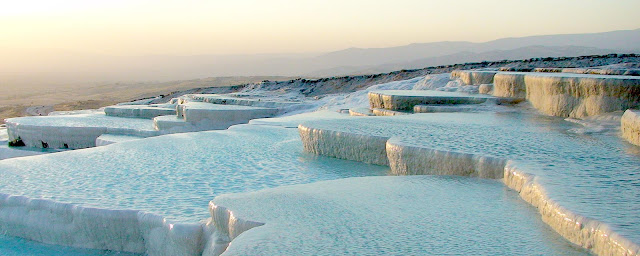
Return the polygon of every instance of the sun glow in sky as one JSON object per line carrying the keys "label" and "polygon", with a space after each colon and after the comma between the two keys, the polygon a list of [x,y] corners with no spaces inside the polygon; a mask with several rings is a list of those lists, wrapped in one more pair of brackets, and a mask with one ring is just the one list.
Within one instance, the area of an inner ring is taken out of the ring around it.
{"label": "sun glow in sky", "polygon": [[148,55],[155,54],[180,55],[324,52],[353,47],[386,47],[434,41],[486,41],[500,38],[547,34],[586,33],[640,28],[640,0],[539,0],[535,1],[515,0],[459,0],[455,1],[405,0],[372,1],[368,0],[224,0],[186,0],[182,1],[114,0],[107,1],[55,0],[0,0],[0,50],[23,49],[47,50],[54,49],[110,55]]}

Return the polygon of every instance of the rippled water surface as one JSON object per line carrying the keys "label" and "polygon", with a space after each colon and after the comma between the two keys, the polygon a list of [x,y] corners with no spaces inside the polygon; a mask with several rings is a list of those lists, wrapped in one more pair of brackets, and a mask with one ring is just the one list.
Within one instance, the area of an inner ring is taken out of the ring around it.
{"label": "rippled water surface", "polygon": [[103,250],[95,250],[74,248],[54,245],[49,245],[18,238],[10,237],[0,235],[0,254],[4,256],[101,256],[136,256],[137,254],[126,253]]}
{"label": "rippled water surface", "polygon": [[[524,113],[518,108],[517,112],[422,114],[399,117],[351,117],[327,112],[287,118],[254,120],[254,125],[233,126],[230,130],[177,134],[120,143],[102,147],[0,161],[0,193],[50,199],[106,209],[138,209],[158,214],[173,221],[193,222],[209,217],[206,204],[217,195],[253,191],[295,184],[308,184],[238,195],[226,195],[217,200],[238,210],[238,214],[257,220],[268,220],[272,223],[290,223],[275,230],[309,235],[278,234],[272,238],[283,238],[283,244],[272,243],[269,236],[254,238],[265,243],[233,243],[238,252],[253,252],[260,248],[288,250],[310,245],[309,239],[335,239],[321,242],[341,252],[376,250],[388,253],[404,252],[421,254],[499,254],[571,255],[585,253],[575,249],[540,221],[535,211],[497,181],[451,177],[393,177],[338,180],[350,177],[386,175],[388,168],[303,153],[297,129],[274,127],[268,125],[295,127],[304,120],[314,127],[368,134],[388,136],[401,143],[454,151],[487,155],[515,160],[526,171],[537,175],[553,199],[577,213],[612,224],[616,230],[636,242],[640,241],[640,177],[640,150],[609,134],[577,134],[568,131],[579,126],[561,119]],[[0,252],[9,251],[13,240],[0,238]],[[317,230],[310,230],[304,224],[316,225]],[[336,180],[327,183],[309,184],[325,180]]]}
{"label": "rippled water surface", "polygon": [[62,202],[76,203],[86,206],[110,209],[137,209],[158,214],[174,221],[193,222],[210,217],[207,207],[209,202],[218,194],[251,191],[279,186],[358,176],[386,175],[388,168],[303,153],[297,129],[264,126],[240,125],[225,131],[218,131],[178,134],[120,143],[102,147],[51,154],[19,159],[0,160],[0,193],[50,199]]}
{"label": "rippled water surface", "polygon": [[420,114],[398,117],[365,117],[343,120],[308,122],[311,127],[385,136],[393,136],[396,142],[430,148],[498,157],[515,160],[524,171],[537,175],[541,184],[545,187],[550,197],[576,213],[603,221],[636,243],[640,243],[640,161],[640,150],[620,139],[614,134],[601,133],[587,134],[577,134],[569,131],[580,126],[559,118],[542,116],[517,109],[516,111],[495,113],[448,113]]}
{"label": "rippled water surface", "polygon": [[362,177],[283,187],[255,192],[220,196],[213,201],[233,211],[234,216],[267,224],[247,231],[233,241],[227,252],[231,255],[586,255],[585,251],[574,247],[542,222],[534,209],[519,198],[517,193],[504,187],[500,181],[461,177],[433,176],[389,176],[385,177]]}

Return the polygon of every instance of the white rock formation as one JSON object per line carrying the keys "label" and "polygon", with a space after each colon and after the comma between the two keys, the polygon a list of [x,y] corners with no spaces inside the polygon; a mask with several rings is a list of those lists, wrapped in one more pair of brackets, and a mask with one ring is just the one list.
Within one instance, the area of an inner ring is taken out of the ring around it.
{"label": "white rock formation", "polygon": [[615,232],[607,225],[597,220],[582,216],[567,209],[549,197],[543,187],[537,181],[535,176],[519,170],[516,164],[512,162],[508,162],[504,169],[504,177],[503,181],[506,186],[518,192],[521,198],[539,210],[542,220],[566,239],[584,248],[588,249],[596,255],[640,255],[640,247],[626,238]]}
{"label": "white rock formation", "polygon": [[[536,108],[547,115],[578,118],[630,108],[640,104],[640,78],[632,76],[588,75],[589,74],[622,74],[619,69],[539,69],[534,73],[482,71],[452,71],[452,78],[458,78],[465,84],[488,84],[493,83],[493,88],[486,86],[477,90],[481,93],[487,93],[492,91],[493,96],[527,99]],[[558,73],[539,73],[542,72],[569,72],[580,74]]]}
{"label": "white rock formation", "polygon": [[280,114],[298,110],[311,108],[315,105],[304,102],[273,101],[268,99],[242,98],[229,95],[203,94],[189,94],[183,96],[180,103],[193,102],[202,102],[223,105],[229,105],[248,106],[266,108],[278,109]]}
{"label": "white rock formation", "polygon": [[226,129],[233,125],[247,123],[253,119],[271,117],[277,114],[280,110],[272,108],[260,107],[254,107],[238,105],[229,105],[213,104],[201,102],[185,102],[177,106],[177,116],[161,116],[154,118],[154,126],[158,131],[173,132],[199,131],[206,130],[219,130]]}
{"label": "white rock formation", "polygon": [[375,108],[373,110],[372,108],[372,113],[376,116],[392,116],[403,115],[407,115],[411,113],[397,111],[385,109]]}
{"label": "white rock formation", "polygon": [[212,121],[231,124],[246,123],[252,119],[270,117],[277,114],[278,110],[273,108],[259,107],[254,107],[235,105],[224,105],[194,102],[191,102],[178,105],[178,117],[183,117],[186,122],[195,123],[200,123],[206,121]]}
{"label": "white rock formation", "polygon": [[[165,116],[159,116],[154,118],[153,121],[154,129],[164,132],[170,133],[193,132],[191,131],[205,130],[208,128],[206,127],[199,128],[195,125],[185,121],[183,117],[179,117],[175,115],[169,115]],[[216,129],[214,128],[225,129],[229,127],[222,124],[216,127],[207,127],[210,129]]]}
{"label": "white rock formation", "polygon": [[105,107],[104,110],[105,114],[109,116],[126,117],[138,118],[153,119],[154,117],[166,115],[176,115],[176,105],[170,104],[154,104],[152,105],[120,105]]}
{"label": "white rock formation", "polygon": [[632,144],[640,146],[640,111],[636,110],[628,109],[630,110],[626,110],[621,120],[621,124],[622,136],[624,138]]}
{"label": "white rock formation", "polygon": [[[428,75],[423,78],[416,83],[413,87],[408,89],[419,90],[434,90],[447,86],[451,81],[451,74],[447,73],[443,73],[445,74],[438,74]],[[399,89],[401,88],[397,88],[395,89]]]}
{"label": "white rock formation", "polygon": [[414,113],[426,113],[447,112],[470,112],[478,109],[469,106],[463,105],[457,106],[459,105],[415,105],[413,109]]}
{"label": "white rock formation", "polygon": [[352,116],[373,116],[375,115],[371,109],[367,108],[351,108],[353,109],[349,109],[349,114]]}
{"label": "white rock formation", "polygon": [[[333,122],[303,123],[299,128],[305,151],[317,154],[370,163],[390,165],[392,174],[401,175],[418,175],[422,174],[439,175],[459,175],[503,180],[506,185],[519,193],[522,198],[538,209],[542,216],[542,220],[568,240],[599,255],[639,255],[640,247],[636,244],[599,220],[588,218],[569,209],[550,198],[543,187],[529,171],[531,167],[530,162],[526,168],[521,168],[519,163],[511,162],[505,158],[492,156],[488,154],[459,152],[451,149],[434,148],[428,145],[444,143],[459,143],[448,137],[437,139],[429,134],[433,128],[440,126],[439,123],[450,123],[449,117],[437,122],[418,123],[414,125],[404,120],[420,121],[420,116],[414,115],[398,119],[398,117],[384,119],[379,117],[362,117],[369,121],[357,125],[353,122],[343,122],[339,125]],[[493,126],[485,127],[474,122],[467,124],[459,124],[479,129],[497,129]],[[471,139],[473,135],[469,134],[470,145],[481,148],[482,140]],[[430,120],[440,120],[447,116],[432,116]],[[451,145],[448,147],[465,149],[465,146]],[[472,117],[467,114],[461,120],[467,120]],[[482,121],[491,124],[496,121]],[[502,147],[496,144],[489,147]],[[482,120],[488,117],[477,117]],[[417,127],[425,127],[424,131]],[[384,152],[381,147],[385,143]],[[494,131],[500,133],[500,129]],[[530,137],[531,132],[527,131]]]}
{"label": "white rock formation", "polygon": [[[300,241],[309,237],[296,236],[297,227],[290,222],[277,222],[276,218],[292,217],[290,221],[298,221],[302,227],[331,223],[329,231],[334,231],[356,222],[362,222],[361,229],[367,234],[383,234],[400,225],[395,224],[398,209],[416,202],[414,193],[392,193],[407,187],[418,189],[420,184],[411,183],[380,190],[376,182],[347,183],[343,180],[333,186],[329,183],[313,184],[296,189],[286,188],[255,193],[257,202],[247,204],[252,210],[235,212],[225,208],[234,197],[229,195],[209,204],[211,219],[206,223],[181,224],[168,222],[159,216],[139,211],[99,209],[16,196],[0,195],[0,231],[9,230],[8,234],[44,242],[89,248],[127,251],[152,255],[218,255],[224,252],[246,254],[254,248],[269,245],[271,239],[282,242],[288,239]],[[411,138],[418,142],[429,136],[399,139],[392,134],[339,129],[330,129],[304,124],[298,128],[305,151],[340,158],[390,166],[393,174],[400,175],[427,174],[468,176],[502,180],[509,187],[518,192],[523,199],[538,209],[544,221],[565,238],[600,255],[638,255],[639,247],[601,222],[587,218],[568,210],[549,197],[535,177],[524,170],[530,170],[506,159],[487,154],[465,153],[463,148],[472,144],[483,145],[482,136],[477,137],[475,131],[464,135],[454,134],[448,138],[463,137],[471,142],[456,149],[445,149],[412,143]],[[165,119],[168,130],[172,124],[183,129],[182,125],[212,120],[212,107],[184,101],[179,113],[181,122],[176,122],[164,117],[156,117],[156,128]],[[453,129],[446,120],[441,123],[434,122],[421,126],[398,126],[401,131],[420,135],[442,127]],[[316,218],[315,213],[337,210],[341,214],[358,209],[367,209],[352,220],[345,218]],[[252,123],[289,127],[300,120],[284,118],[272,121],[256,120]],[[379,221],[375,212],[390,220],[380,225],[392,224],[379,232],[369,232],[370,224]],[[360,244],[367,242],[383,243],[396,234],[405,234],[406,229],[375,239],[364,238]],[[293,242],[288,248],[294,253],[304,253],[302,244]],[[335,254],[336,245],[349,239],[336,239],[332,245],[322,247]],[[468,125],[475,128],[495,131],[493,136],[502,131],[495,126],[480,127]],[[385,121],[384,117],[346,117],[355,120],[375,119]],[[384,130],[384,123],[373,122],[372,129]],[[311,238],[329,237],[337,232],[325,232]],[[319,195],[331,195],[326,198],[307,192],[328,189]],[[503,243],[505,235],[488,240]],[[380,208],[371,203],[386,199]],[[433,205],[421,204],[428,210],[437,209]],[[472,201],[469,197],[463,196],[455,199]],[[469,214],[456,208],[455,214]],[[353,208],[353,203],[362,204],[362,208]],[[422,236],[409,236],[419,240],[424,243]],[[485,238],[485,233],[480,233],[473,237]],[[326,240],[321,240],[311,245],[322,245]],[[470,229],[468,232],[483,231],[487,229]],[[409,99],[390,104],[401,105]],[[273,197],[274,193],[279,203],[272,203]],[[453,190],[445,190],[445,195],[451,195]],[[423,225],[407,225],[421,229]],[[465,243],[480,246],[486,243]],[[268,206],[274,207],[272,211],[264,210]],[[289,225],[272,228],[274,224]],[[306,206],[296,210],[296,204]],[[465,224],[470,218],[460,218]],[[436,220],[436,224],[451,223]],[[525,136],[531,135],[529,131],[524,131]],[[253,219],[255,215],[265,216]],[[264,253],[270,250],[254,251]],[[327,198],[332,200],[314,201]],[[386,177],[398,179],[406,177]],[[284,250],[274,250],[280,254]],[[116,141],[108,138],[103,141]],[[227,109],[239,109],[234,106]],[[306,235],[310,232],[299,232]]]}
{"label": "white rock formation", "polygon": [[495,75],[494,80],[493,91],[493,95],[497,97],[505,97],[526,98],[527,92],[524,80],[526,73],[500,73]]}
{"label": "white rock formation", "polygon": [[104,146],[112,144],[117,143],[135,140],[143,139],[144,137],[125,135],[124,135],[103,134],[96,139],[96,146]]}
{"label": "white rock formation", "polygon": [[626,109],[640,105],[640,77],[567,74],[553,73],[500,73],[495,75],[494,96],[505,97],[525,97],[534,107],[547,115],[578,118]]}
{"label": "white rock formation", "polygon": [[388,176],[351,178],[300,185],[288,186],[248,193],[222,195],[215,198],[210,204],[212,215],[209,225],[216,227],[219,239],[210,239],[202,255],[219,255],[224,249],[224,255],[398,255],[402,254],[433,255],[467,254],[472,255],[536,255],[581,255],[585,252],[572,247],[567,243],[556,243],[561,237],[542,224],[535,212],[525,204],[514,203],[515,191],[505,191],[503,185],[496,181],[457,177],[419,176]]}
{"label": "white rock formation", "polygon": [[491,84],[493,83],[494,75],[499,71],[489,71],[467,70],[456,70],[451,73],[451,78],[461,80],[464,85],[472,85]]}
{"label": "white rock formation", "polygon": [[106,116],[103,114],[81,114],[79,115],[70,115],[52,116],[11,118],[6,120],[9,137],[9,141],[22,141],[27,147],[38,148],[53,148],[76,149],[92,147],[96,146],[96,139],[103,134],[128,135],[143,137],[148,137],[160,135],[160,132],[153,129],[153,124],[151,120],[125,118]]}
{"label": "white rock formation", "polygon": [[[305,151],[316,154],[334,157],[342,159],[358,161],[366,163],[382,165],[388,165],[388,161],[385,146],[389,137],[362,135],[351,133],[319,129],[307,127],[302,124],[298,127]],[[356,148],[352,145],[358,145]]]}
{"label": "white rock formation", "polygon": [[493,90],[493,84],[480,84],[478,88],[478,93],[483,94],[492,94]]}
{"label": "white rock formation", "polygon": [[386,91],[379,91],[369,92],[369,99],[371,109],[377,108],[392,110],[406,110],[411,111],[415,105],[436,104],[478,104],[486,102],[489,99],[494,97],[488,96],[472,95],[468,94],[453,92],[432,91],[400,90],[390,90]]}
{"label": "white rock formation", "polygon": [[204,245],[203,256],[216,256],[224,253],[227,249],[231,241],[247,230],[264,225],[264,223],[248,220],[236,217],[233,213],[223,206],[216,205],[212,200],[209,204],[209,210],[211,214],[211,218],[206,222],[206,230],[208,230],[207,237],[207,243]]}
{"label": "white rock formation", "polygon": [[[386,168],[330,158],[319,159],[315,156],[303,154],[297,130],[264,125],[236,125],[227,130],[177,134],[155,137],[129,143],[117,143],[107,146],[25,158],[0,160],[0,186],[4,195],[0,196],[0,233],[47,243],[86,248],[126,251],[154,255],[201,255],[206,244],[214,246],[222,241],[203,220],[211,216],[207,211],[207,202],[216,195],[292,184],[309,183],[321,180],[367,175],[383,175]],[[114,209],[141,209],[137,210],[118,210]],[[28,196],[12,196],[7,194]]]}
{"label": "white rock formation", "polygon": [[393,174],[400,175],[451,175],[475,177],[491,179],[499,179],[503,177],[504,167],[506,160],[493,157],[488,157],[480,155],[433,149],[429,148],[407,145],[401,141],[392,138],[386,142],[386,150],[389,163]]}
{"label": "white rock formation", "polygon": [[0,193],[0,229],[7,235],[20,237],[45,243],[84,248],[141,253],[152,255],[201,255],[204,240],[202,224],[177,224],[168,223],[160,216],[133,210],[113,210],[81,207],[75,204],[58,203],[50,200],[38,199],[32,199],[22,196],[12,196]]}

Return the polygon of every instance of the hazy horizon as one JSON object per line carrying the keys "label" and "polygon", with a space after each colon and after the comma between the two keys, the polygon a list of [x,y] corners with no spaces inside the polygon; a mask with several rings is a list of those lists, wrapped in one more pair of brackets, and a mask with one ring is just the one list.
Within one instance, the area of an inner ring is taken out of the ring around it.
{"label": "hazy horizon", "polygon": [[39,53],[50,51],[75,52],[111,56],[140,56],[169,55],[173,56],[320,53],[352,48],[381,48],[428,42],[451,41],[485,42],[501,38],[540,35],[590,33],[620,30],[638,29],[640,18],[635,13],[640,7],[640,2],[632,0],[606,1],[597,0],[537,1],[533,2],[486,0],[463,0],[454,2],[409,0],[393,1],[302,1],[282,0],[262,1],[250,0],[228,1],[151,1],[145,0],[129,1],[119,0],[106,2],[70,0],[64,1],[26,0],[17,2],[6,2],[0,10],[0,49],[33,50]]}
{"label": "hazy horizon", "polygon": [[292,58],[311,57],[353,49],[379,49],[396,48],[406,46],[424,44],[450,42],[481,43],[485,43],[503,39],[543,36],[566,35],[591,34],[611,32],[636,30],[640,30],[640,24],[638,27],[626,29],[598,31],[581,33],[538,34],[532,35],[505,37],[482,41],[462,40],[448,40],[424,42],[413,42],[404,44],[376,47],[360,47],[356,46],[346,47],[323,51],[295,52],[273,52],[251,53],[212,53],[190,54],[165,54],[161,53],[153,54],[137,54],[125,55],[113,54],[115,55],[97,53],[86,51],[82,51],[67,49],[24,48],[3,48],[6,50],[26,50],[45,55],[48,53],[54,53],[51,55],[64,55],[75,54],[87,56],[116,57],[162,57],[166,56],[173,57],[213,56],[226,57],[224,56],[236,57],[241,56],[264,57],[273,57]]}
{"label": "hazy horizon", "polygon": [[[437,64],[468,60],[461,57],[470,52],[492,59],[508,58],[512,56],[531,57],[640,51],[640,17],[635,13],[640,7],[640,0],[605,1],[601,0],[532,1],[466,0],[454,1],[396,0],[374,1],[354,0],[348,1],[268,0],[209,1],[199,0],[174,1],[126,0],[99,1],[65,0],[26,0],[12,2],[4,1],[0,12],[0,87],[17,88],[28,85],[53,86],[68,84],[96,85],[102,83],[177,80],[226,76],[329,76],[355,73],[387,71],[390,67],[397,68],[419,67],[420,63]],[[518,38],[539,35],[559,35],[594,33],[635,30],[631,41],[623,45],[625,40],[613,42],[607,36],[588,39],[532,39],[526,42],[489,45],[471,44],[506,38]],[[418,45],[432,42],[457,42],[426,47]],[[511,51],[523,46],[523,54],[508,54],[499,51]],[[424,58],[442,57],[440,62]],[[548,48],[525,48],[536,45]]]}

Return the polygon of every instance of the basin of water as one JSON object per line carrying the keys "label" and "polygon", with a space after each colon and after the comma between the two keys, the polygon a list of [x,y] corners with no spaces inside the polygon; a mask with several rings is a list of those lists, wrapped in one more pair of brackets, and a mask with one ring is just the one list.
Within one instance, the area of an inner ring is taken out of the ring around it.
{"label": "basin of water", "polygon": [[44,198],[60,202],[75,203],[90,207],[113,209],[135,209],[157,214],[173,221],[184,222],[196,222],[209,217],[206,207],[209,201],[219,194],[250,191],[279,186],[358,176],[385,175],[388,168],[303,153],[297,129],[290,129],[270,126],[238,125],[229,130],[168,135],[114,144],[95,148],[0,161],[0,191],[5,194],[24,195],[30,198]]}
{"label": "basin of water", "polygon": [[310,121],[303,124],[308,127],[341,132],[389,137],[393,143],[454,152],[467,153],[513,160],[521,170],[536,175],[539,183],[543,185],[550,198],[578,214],[602,221],[636,243],[640,242],[640,219],[637,213],[640,208],[640,154],[636,148],[613,134],[607,132],[586,134],[573,132],[580,125],[555,117],[542,116],[516,107],[514,111],[471,113],[441,113],[419,114],[397,117],[356,117],[345,120]]}
{"label": "basin of water", "polygon": [[585,251],[574,247],[543,223],[538,217],[533,208],[519,198],[517,192],[506,189],[499,181],[453,176],[387,176],[351,178],[300,185],[288,186],[254,192],[219,196],[212,202],[230,209],[236,217],[266,224],[247,231],[233,241],[226,252],[232,255],[381,255],[586,255]]}

